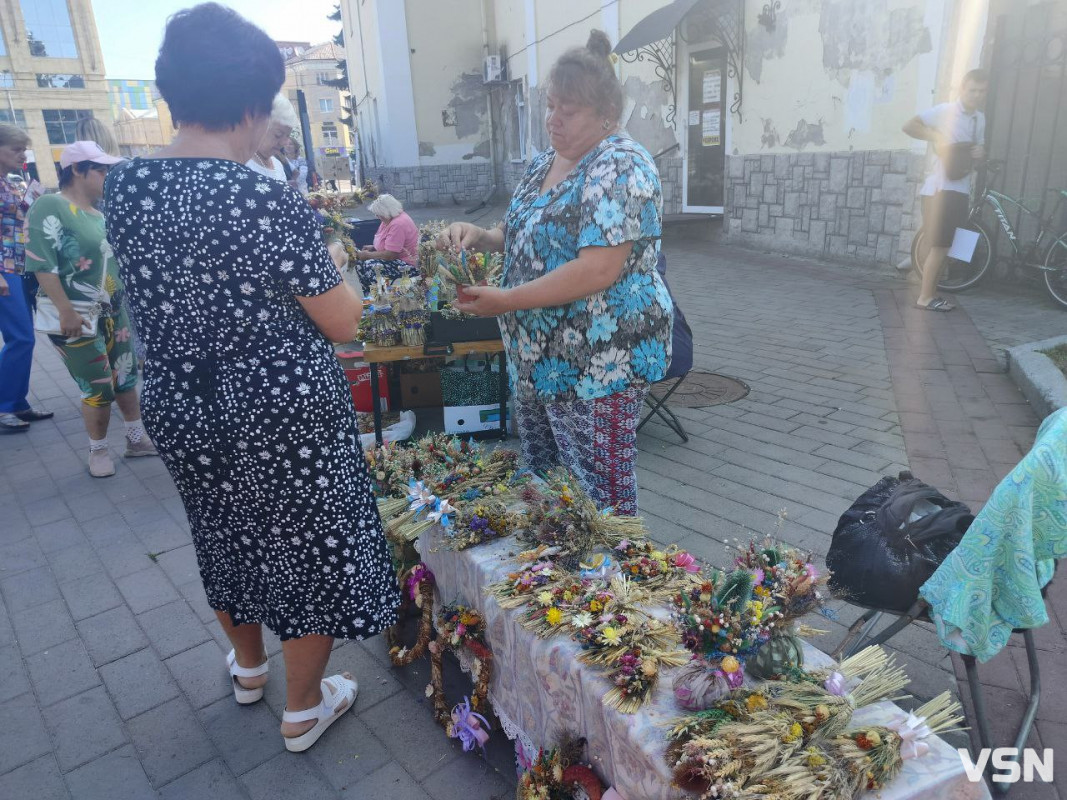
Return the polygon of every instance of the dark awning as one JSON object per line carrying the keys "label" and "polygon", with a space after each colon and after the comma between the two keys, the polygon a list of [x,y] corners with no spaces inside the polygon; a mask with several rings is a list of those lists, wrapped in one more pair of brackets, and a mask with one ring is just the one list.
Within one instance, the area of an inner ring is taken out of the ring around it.
{"label": "dark awning", "polygon": [[681,23],[685,17],[701,0],[674,0],[674,2],[657,9],[638,22],[619,42],[614,49],[615,53],[621,54],[630,52],[668,37]]}

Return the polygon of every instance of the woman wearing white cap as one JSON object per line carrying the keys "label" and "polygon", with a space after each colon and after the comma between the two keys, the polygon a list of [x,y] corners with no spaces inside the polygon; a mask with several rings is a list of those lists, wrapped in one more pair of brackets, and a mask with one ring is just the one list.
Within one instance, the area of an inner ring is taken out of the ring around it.
{"label": "woman wearing white cap", "polygon": [[246,163],[247,167],[260,174],[284,182],[288,180],[280,158],[283,154],[283,149],[290,140],[290,133],[299,126],[299,121],[291,102],[281,93],[274,97],[271,110],[270,123],[252,158]]}
{"label": "woman wearing white cap", "polygon": [[[117,402],[126,424],[126,457],[149,456],[158,454],[142,428],[140,404],[136,389],[138,373],[131,340],[129,319],[122,305],[123,287],[111,249],[105,238],[104,217],[95,207],[103,195],[104,180],[109,168],[122,159],[106,154],[94,141],[78,141],[66,146],[60,157],[60,193],[41,197],[31,206],[28,216],[29,239],[26,248],[26,269],[37,275],[43,296],[39,305],[38,329],[45,329],[82,393],[82,415],[90,439],[89,470],[93,477],[108,477],[116,472],[108,450],[107,432],[112,402]],[[101,310],[93,327],[74,304],[85,310],[88,304],[99,303]],[[57,318],[58,322],[50,326],[47,320]]]}

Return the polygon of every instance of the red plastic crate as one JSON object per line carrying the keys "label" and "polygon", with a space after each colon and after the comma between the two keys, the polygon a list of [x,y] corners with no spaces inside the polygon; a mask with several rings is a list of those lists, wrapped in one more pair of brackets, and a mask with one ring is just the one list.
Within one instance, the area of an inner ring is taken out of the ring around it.
{"label": "red plastic crate", "polygon": [[[355,408],[360,412],[373,412],[373,407],[370,366],[365,365],[344,368],[345,374],[349,382]],[[388,411],[390,407],[390,400],[388,378],[386,364],[377,365],[379,384],[379,390],[381,410]]]}

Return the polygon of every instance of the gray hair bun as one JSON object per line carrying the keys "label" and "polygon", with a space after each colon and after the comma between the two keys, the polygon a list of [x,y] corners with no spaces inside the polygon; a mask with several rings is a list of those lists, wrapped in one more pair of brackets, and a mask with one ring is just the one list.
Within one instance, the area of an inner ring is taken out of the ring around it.
{"label": "gray hair bun", "polygon": [[612,45],[610,40],[604,31],[597,29],[592,29],[586,44],[586,49],[594,55],[604,59],[609,59],[612,49]]}

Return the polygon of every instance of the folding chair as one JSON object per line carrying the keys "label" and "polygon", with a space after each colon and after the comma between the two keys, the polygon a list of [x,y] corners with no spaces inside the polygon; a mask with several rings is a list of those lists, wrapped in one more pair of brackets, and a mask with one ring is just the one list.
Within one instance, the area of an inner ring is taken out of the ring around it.
{"label": "folding chair", "polygon": [[[930,606],[920,597],[905,613],[879,633],[871,635],[884,613],[891,613],[869,608],[849,629],[845,637],[831,655],[837,660],[846,658],[866,647],[883,644],[913,622],[934,623],[929,615]],[[1032,628],[1014,631],[1022,634],[1026,651],[1030,678],[1029,702],[1015,739],[1014,745],[1017,753],[1022,753],[1035,721],[1041,695],[1041,678],[1037,652]],[[984,695],[977,668],[977,659],[972,655],[959,654],[964,664],[977,727],[978,738],[982,748],[994,748],[987,715]],[[994,790],[1001,794],[1007,794],[1012,784],[993,782]],[[1042,597],[1046,596],[1051,580],[1042,591]]]}
{"label": "folding chair", "polygon": [[[638,426],[638,432],[654,416],[658,417],[680,437],[683,442],[688,442],[688,436],[680,419],[667,407],[666,403],[683,382],[693,366],[693,342],[691,329],[677,303],[671,294],[674,317],[672,343],[672,360],[665,377],[654,385],[667,387],[663,394],[656,396],[650,392],[646,397],[645,404],[650,410]],[[656,267],[666,286],[666,260],[664,255],[660,254]]]}

